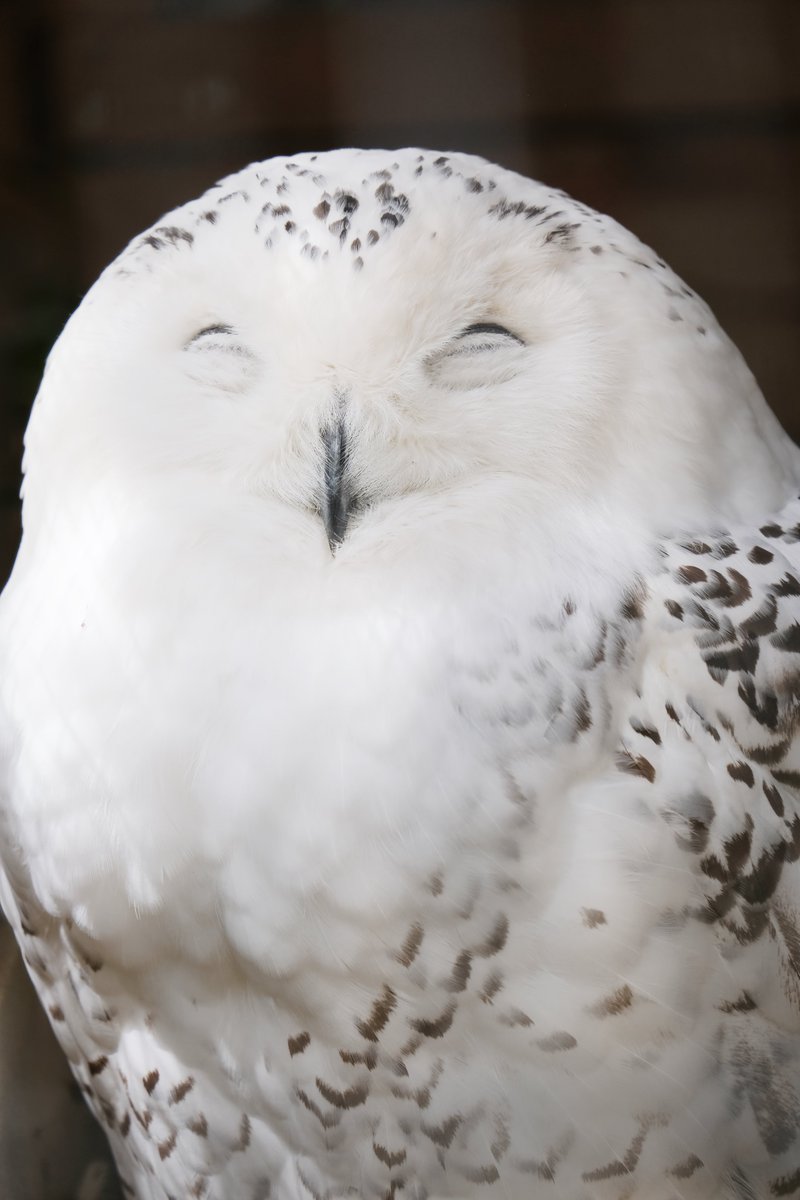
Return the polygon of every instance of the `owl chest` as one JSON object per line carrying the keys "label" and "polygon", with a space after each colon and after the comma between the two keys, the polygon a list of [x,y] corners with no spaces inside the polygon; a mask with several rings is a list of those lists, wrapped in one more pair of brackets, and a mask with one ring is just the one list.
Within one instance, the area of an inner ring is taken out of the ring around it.
{"label": "owl chest", "polygon": [[201,605],[185,611],[180,626],[163,620],[113,630],[94,617],[53,635],[47,677],[21,670],[15,703],[25,735],[14,768],[13,804],[19,812],[35,810],[42,819],[20,827],[42,898],[68,911],[80,905],[96,933],[121,934],[114,913],[158,907],[199,874],[214,882],[237,946],[247,949],[253,915],[269,908],[275,928],[288,930],[304,907],[326,895],[347,910],[366,907],[412,880],[428,877],[462,845],[479,845],[510,821],[506,763],[525,759],[523,792],[540,785],[602,729],[602,674],[565,655],[563,629],[538,627],[524,614],[472,612],[458,606],[395,612],[383,602],[373,608],[255,615],[248,609],[215,621]]}
{"label": "owl chest", "polygon": [[[383,1197],[398,1179],[420,1194],[479,1195],[487,1183],[500,1180],[512,1197],[530,1196],[531,1164],[551,1164],[558,1200],[591,1196],[584,1176],[603,1169],[638,1139],[647,1146],[649,1180],[656,1164],[686,1158],[681,1137],[665,1133],[674,1103],[701,1085],[706,1065],[696,1054],[690,1063],[670,1039],[687,1031],[678,1019],[671,1031],[664,1013],[640,1011],[619,983],[609,944],[599,941],[586,971],[587,938],[604,935],[597,915],[578,932],[579,912],[563,911],[558,940],[573,969],[558,969],[544,920],[534,917],[522,896],[519,860],[509,853],[486,873],[477,861],[447,864],[406,898],[407,910],[366,923],[330,910],[306,917],[320,922],[334,953],[326,960],[310,945],[290,976],[221,974],[209,965],[199,971],[147,972],[144,1003],[136,1037],[127,1033],[100,1080],[85,1076],[96,1089],[110,1079],[127,1135],[121,1151],[143,1175],[152,1168],[157,1178],[187,1186],[186,1163],[201,1164],[211,1196],[256,1195],[255,1183],[266,1180],[281,1200],[312,1194],[343,1195],[355,1185],[363,1197]],[[597,1091],[627,1100],[598,1108]],[[660,1114],[640,1128],[630,1112]],[[643,1057],[653,1057],[654,1069],[643,1069]]]}
{"label": "owl chest", "polygon": [[[384,1196],[399,1178],[420,1181],[432,1194],[467,1194],[500,1177],[527,1196],[531,1162],[551,1162],[598,1120],[579,1077],[593,1076],[610,1089],[634,1077],[640,1111],[656,1111],[665,1101],[661,1082],[672,1070],[631,1075],[630,1044],[652,1053],[670,1035],[620,989],[647,920],[646,883],[620,893],[619,859],[602,853],[609,818],[576,787],[585,762],[601,755],[609,719],[603,701],[609,664],[584,638],[564,641],[563,629],[522,631],[481,644],[447,635],[390,639],[341,638],[310,645],[294,633],[258,646],[231,670],[231,654],[182,657],[182,646],[152,675],[150,691],[119,690],[131,716],[106,725],[94,744],[109,783],[114,827],[130,833],[109,869],[110,830],[95,827],[96,858],[73,852],[62,896],[109,953],[95,982],[102,999],[109,979],[124,1032],[116,1048],[85,1063],[87,1082],[101,1094],[106,1075],[132,1167],[169,1180],[191,1160],[222,1196],[270,1180],[273,1194],[286,1197],[350,1187],[354,1157],[363,1167],[358,1186],[366,1196]],[[604,1139],[622,1154],[633,1137],[622,1115],[609,1111]],[[565,1176],[569,1200],[580,1193],[580,1172],[603,1168],[586,1147]],[[615,911],[638,914],[620,937]],[[652,830],[631,827],[638,854]],[[137,728],[135,746],[120,734]]]}

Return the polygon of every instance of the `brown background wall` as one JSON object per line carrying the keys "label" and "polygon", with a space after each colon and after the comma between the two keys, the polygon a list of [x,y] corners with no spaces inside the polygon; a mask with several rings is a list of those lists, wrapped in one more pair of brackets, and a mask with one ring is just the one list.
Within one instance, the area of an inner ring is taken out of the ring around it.
{"label": "brown background wall", "polygon": [[345,145],[420,145],[471,150],[565,188],[619,219],[658,250],[707,298],[742,349],[784,423],[800,436],[800,414],[794,382],[800,369],[800,6],[797,0],[450,0],[445,2],[202,0],[34,0],[0,8],[0,270],[0,579],[6,576],[18,535],[16,500],[21,433],[47,347],[97,271],[144,225],[244,162],[277,153]]}

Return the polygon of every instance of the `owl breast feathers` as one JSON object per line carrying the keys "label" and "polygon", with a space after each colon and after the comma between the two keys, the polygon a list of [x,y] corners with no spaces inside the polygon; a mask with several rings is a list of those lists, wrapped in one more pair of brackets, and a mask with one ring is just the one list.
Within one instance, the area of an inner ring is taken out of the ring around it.
{"label": "owl breast feathers", "polygon": [[349,150],[256,163],[171,214],[129,245],[92,288],[52,351],[26,436],[23,543],[0,605],[0,896],[39,995],[90,1107],[107,1132],[125,1194],[140,1200],[381,1200],[494,1197],[515,1200],[760,1200],[800,1193],[800,457],[708,308],[655,254],[614,222],[554,190],[467,155]]}

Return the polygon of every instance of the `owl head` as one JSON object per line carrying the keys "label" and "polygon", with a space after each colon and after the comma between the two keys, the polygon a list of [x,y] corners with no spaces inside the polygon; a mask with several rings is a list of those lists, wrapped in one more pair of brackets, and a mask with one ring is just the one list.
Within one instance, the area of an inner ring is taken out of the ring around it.
{"label": "owl head", "polygon": [[703,302],[657,256],[619,225],[561,193],[474,157],[412,150],[305,154],[253,164],[167,216],[128,246],[88,293],[51,354],[26,440],[25,534],[59,519],[109,524],[152,503],[166,523],[215,521],[236,537],[245,511],[272,553],[290,559],[342,564],[415,549],[449,562],[460,544],[472,555],[548,537],[553,545],[577,524],[660,533],[769,508],[798,475],[798,455],[769,412],[746,365]]}

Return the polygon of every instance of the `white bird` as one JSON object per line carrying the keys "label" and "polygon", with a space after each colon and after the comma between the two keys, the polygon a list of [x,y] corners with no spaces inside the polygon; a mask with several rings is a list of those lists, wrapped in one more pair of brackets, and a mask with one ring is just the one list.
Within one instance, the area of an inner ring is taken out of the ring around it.
{"label": "white bird", "polygon": [[141,1200],[300,1200],[498,1197],[509,1200],[762,1200],[800,1195],[800,455],[771,414],[744,362],[701,300],[628,231],[563,194],[469,155],[350,150],[256,163],[161,220],[102,273],[53,349],[26,436],[23,543],[0,605],[0,732],[3,903],[42,1001],[91,1108],[107,1130],[126,1194]]}

